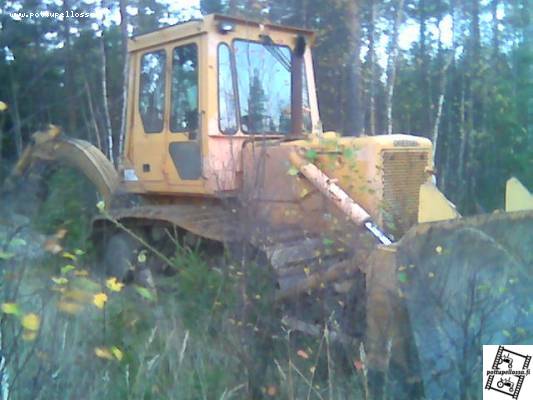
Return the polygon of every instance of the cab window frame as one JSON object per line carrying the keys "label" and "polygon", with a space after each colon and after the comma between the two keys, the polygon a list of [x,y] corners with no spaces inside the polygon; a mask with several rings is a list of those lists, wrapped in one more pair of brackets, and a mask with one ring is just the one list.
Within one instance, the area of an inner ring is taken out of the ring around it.
{"label": "cab window frame", "polygon": [[[254,132],[249,129],[244,129],[241,118],[241,105],[240,100],[241,94],[239,90],[238,82],[239,78],[237,67],[235,44],[237,42],[243,42],[262,45],[265,46],[265,42],[261,41],[242,38],[234,38],[231,43],[231,48],[234,60],[235,60],[235,69],[234,69],[236,89],[237,97],[236,95],[238,114],[238,125],[243,134],[250,136],[263,135],[285,137],[291,134],[289,132],[285,133],[276,131]],[[289,50],[291,65],[292,65],[293,50],[290,46],[283,44],[278,44],[274,43],[275,46],[288,49]],[[292,93],[292,74],[289,70],[290,78],[290,93]],[[290,97],[291,118],[292,120],[292,98]]]}
{"label": "cab window frame", "polygon": [[[139,72],[138,77],[139,81],[138,98],[137,107],[142,126],[145,134],[158,134],[163,133],[165,129],[166,103],[167,100],[166,79],[167,62],[168,62],[167,52],[165,48],[158,48],[149,50],[141,54],[139,60]],[[163,58],[161,75],[162,83],[162,93],[163,97],[161,113],[162,111],[161,125],[159,130],[148,130],[145,121],[146,114],[142,111],[141,103],[143,96],[143,62],[146,56],[157,53],[162,54]]]}
{"label": "cab window frame", "polygon": [[[172,47],[171,51],[170,64],[169,69],[170,67],[169,102],[169,117],[168,126],[169,132],[173,134],[182,133],[189,133],[189,136],[194,133],[195,138],[189,140],[195,140],[199,136],[198,131],[200,128],[200,81],[199,77],[200,61],[200,55],[198,43],[194,41],[193,42],[183,43]],[[173,125],[172,121],[174,113],[173,107],[174,103],[173,90],[174,64],[174,53],[177,49],[186,47],[190,46],[194,47],[196,58],[195,77],[196,75],[196,128],[187,127],[182,129],[172,129],[177,127]]]}
{"label": "cab window frame", "polygon": [[[237,84],[237,74],[234,56],[233,45],[226,42],[222,41],[217,45],[217,96],[218,128],[221,133],[225,135],[235,135],[241,128],[240,119],[239,94]],[[230,64],[231,80],[234,98],[234,107],[235,111],[234,115],[235,121],[235,128],[231,130],[223,130],[221,124],[221,117],[220,98],[221,100],[220,91],[220,51],[221,47],[226,47],[228,51]]]}

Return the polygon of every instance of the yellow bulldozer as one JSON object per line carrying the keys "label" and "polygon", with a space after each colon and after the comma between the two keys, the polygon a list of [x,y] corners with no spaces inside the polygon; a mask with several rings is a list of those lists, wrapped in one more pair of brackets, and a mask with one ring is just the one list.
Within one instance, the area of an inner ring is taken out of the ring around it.
{"label": "yellow bulldozer", "polygon": [[59,161],[81,170],[96,186],[107,211],[93,219],[94,238],[101,238],[107,273],[125,280],[131,274],[149,273],[147,264],[137,265],[131,251],[143,246],[121,230],[135,231],[155,247],[168,228],[231,248],[244,242],[249,251],[260,255],[273,275],[275,294],[273,306],[282,308],[282,322],[291,329],[320,333],[326,327],[364,354],[368,379],[373,380],[372,399],[383,398],[388,372],[400,373],[407,385],[394,397],[440,399],[469,398],[467,381],[482,375],[478,361],[482,344],[522,342],[532,340],[531,291],[523,286],[532,279],[533,261],[533,197],[514,177],[507,183],[506,210],[463,219],[435,185],[431,142],[424,137],[402,134],[361,137],[342,137],[334,132],[322,132],[316,95],[311,49],[315,33],[304,29],[266,24],[218,15],[212,15],[131,38],[128,43],[129,61],[126,138],[118,169],[93,144],[66,136],[55,128],[37,133],[14,170],[22,176],[34,163]]}

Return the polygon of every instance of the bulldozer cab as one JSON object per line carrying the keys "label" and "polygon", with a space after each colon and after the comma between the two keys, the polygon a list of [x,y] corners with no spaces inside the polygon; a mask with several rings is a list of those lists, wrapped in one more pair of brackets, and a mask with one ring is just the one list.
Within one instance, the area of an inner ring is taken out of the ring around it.
{"label": "bulldozer cab", "polygon": [[314,33],[306,30],[269,25],[211,14],[202,20],[187,22],[131,38],[128,44],[130,63],[127,130],[121,177],[127,192],[170,194],[178,193],[207,195],[238,190],[241,172],[240,153],[244,142],[259,138],[277,138],[295,134],[312,132],[319,124],[311,55],[309,48]]}

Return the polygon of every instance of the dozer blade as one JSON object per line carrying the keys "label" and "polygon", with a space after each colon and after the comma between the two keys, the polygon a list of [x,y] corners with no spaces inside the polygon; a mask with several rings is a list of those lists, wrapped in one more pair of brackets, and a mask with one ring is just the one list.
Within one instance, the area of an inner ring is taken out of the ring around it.
{"label": "dozer blade", "polygon": [[400,298],[404,299],[419,358],[421,375],[426,398],[433,400],[479,398],[482,387],[482,344],[511,344],[530,343],[533,338],[533,293],[532,289],[533,265],[533,211],[519,211],[507,213],[503,212],[447,221],[422,224],[411,229],[398,244],[396,255],[396,276]]}

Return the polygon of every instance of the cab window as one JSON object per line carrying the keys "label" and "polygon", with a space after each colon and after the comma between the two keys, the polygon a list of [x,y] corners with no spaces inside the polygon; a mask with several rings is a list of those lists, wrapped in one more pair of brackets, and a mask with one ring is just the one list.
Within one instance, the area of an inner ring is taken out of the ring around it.
{"label": "cab window", "polygon": [[198,126],[198,67],[197,44],[188,44],[183,46],[177,47],[173,49],[172,66],[171,101],[170,128],[171,132],[189,132],[189,137],[192,139]]}
{"label": "cab window", "polygon": [[231,56],[229,45],[223,43],[218,46],[218,95],[219,117],[219,127],[221,132],[227,134],[234,134],[237,130],[237,113],[235,87],[233,78]]}
{"label": "cab window", "polygon": [[153,51],[142,56],[141,63],[139,109],[144,129],[146,133],[158,133],[162,131],[165,105],[165,74],[166,54],[164,50]]}

